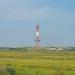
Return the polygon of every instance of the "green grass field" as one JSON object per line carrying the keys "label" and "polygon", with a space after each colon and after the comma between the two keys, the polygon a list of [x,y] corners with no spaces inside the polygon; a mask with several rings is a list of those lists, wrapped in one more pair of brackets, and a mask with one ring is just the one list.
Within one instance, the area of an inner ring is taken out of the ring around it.
{"label": "green grass field", "polygon": [[[75,75],[75,51],[57,51],[41,50],[28,50],[24,51],[24,50],[22,51],[18,50],[20,51],[16,50],[17,51],[11,50],[13,51],[0,51],[0,75]],[[6,69],[9,67],[10,67],[15,70],[14,73],[10,74],[10,72]]]}

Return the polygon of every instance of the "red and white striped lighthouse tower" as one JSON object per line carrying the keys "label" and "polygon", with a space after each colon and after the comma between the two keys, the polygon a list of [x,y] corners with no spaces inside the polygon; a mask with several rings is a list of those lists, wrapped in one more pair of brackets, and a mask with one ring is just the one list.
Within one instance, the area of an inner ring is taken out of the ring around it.
{"label": "red and white striped lighthouse tower", "polygon": [[35,36],[36,34],[35,43],[35,48],[39,48],[40,46],[40,40],[39,29],[39,24],[37,24],[36,27],[36,32]]}

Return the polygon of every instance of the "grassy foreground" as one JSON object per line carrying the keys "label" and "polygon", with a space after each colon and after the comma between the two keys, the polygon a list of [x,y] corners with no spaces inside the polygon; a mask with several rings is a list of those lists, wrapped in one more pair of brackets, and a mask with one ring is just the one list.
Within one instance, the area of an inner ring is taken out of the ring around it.
{"label": "grassy foreground", "polygon": [[56,51],[40,50],[29,50],[17,51],[11,50],[13,51],[0,51],[0,75],[75,75],[75,51]]}

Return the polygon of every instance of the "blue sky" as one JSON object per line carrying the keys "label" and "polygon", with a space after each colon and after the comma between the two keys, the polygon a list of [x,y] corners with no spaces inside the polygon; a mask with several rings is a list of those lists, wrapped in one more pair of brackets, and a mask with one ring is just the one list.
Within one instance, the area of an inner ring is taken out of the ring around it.
{"label": "blue sky", "polygon": [[35,29],[37,22],[40,26],[40,33],[41,45],[44,46],[75,46],[75,0],[0,0],[0,47],[15,47],[20,46],[18,47],[25,46],[34,46],[35,42],[34,43],[35,33]]}

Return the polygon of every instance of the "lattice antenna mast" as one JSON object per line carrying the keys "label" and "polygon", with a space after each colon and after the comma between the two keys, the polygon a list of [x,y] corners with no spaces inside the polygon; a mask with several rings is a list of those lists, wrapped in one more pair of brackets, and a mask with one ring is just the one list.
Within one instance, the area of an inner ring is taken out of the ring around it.
{"label": "lattice antenna mast", "polygon": [[35,48],[39,48],[40,46],[40,40],[39,29],[39,24],[37,24],[36,27],[36,33],[35,44]]}

